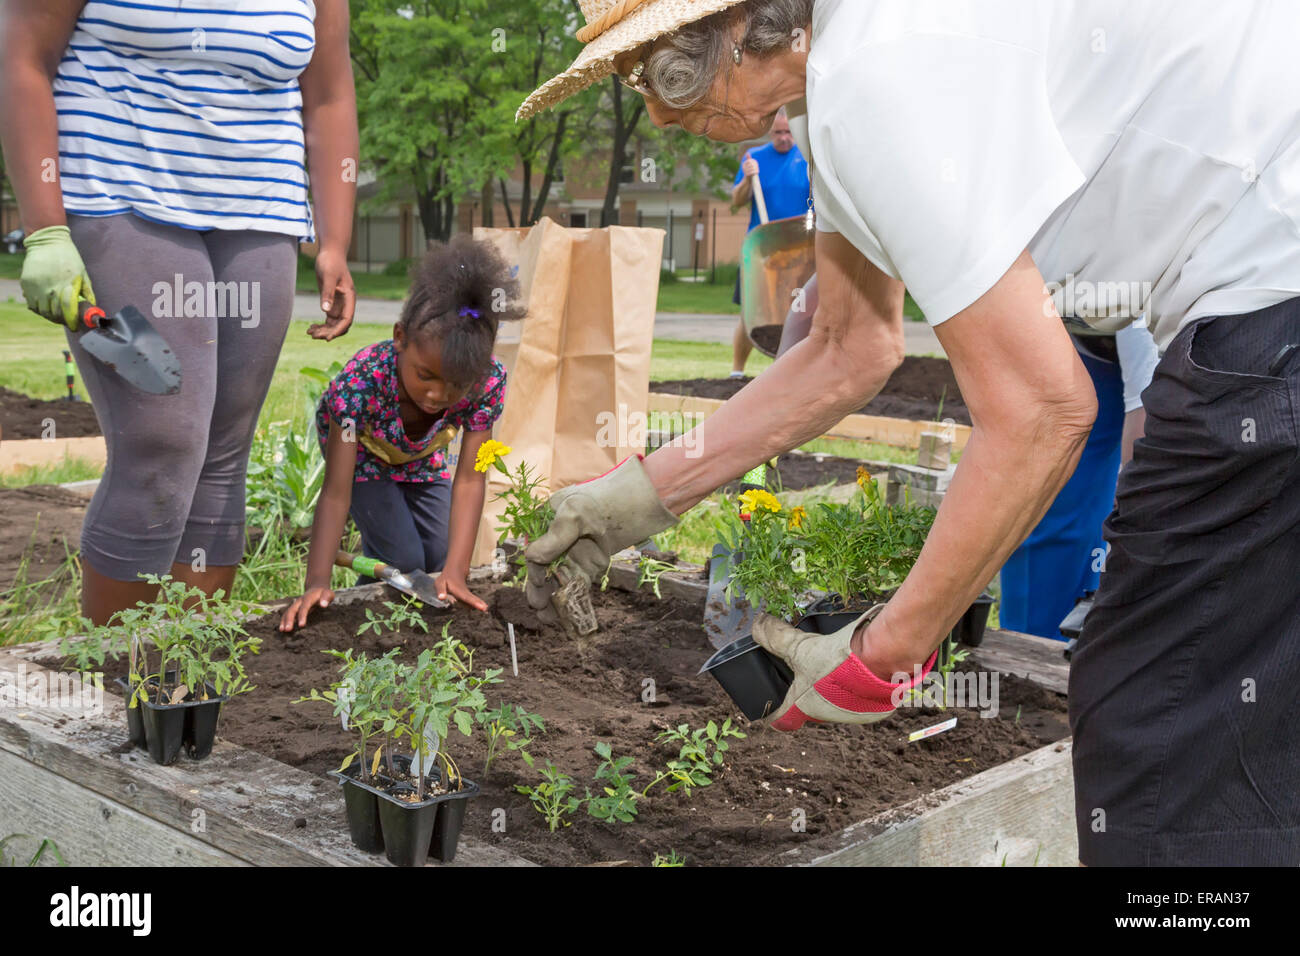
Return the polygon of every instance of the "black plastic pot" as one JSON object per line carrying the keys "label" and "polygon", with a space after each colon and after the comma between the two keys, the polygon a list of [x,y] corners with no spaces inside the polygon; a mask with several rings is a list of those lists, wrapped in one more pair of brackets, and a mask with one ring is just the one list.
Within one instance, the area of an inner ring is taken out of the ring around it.
{"label": "black plastic pot", "polygon": [[430,854],[443,863],[449,863],[454,860],[468,804],[468,800],[478,796],[480,791],[478,785],[470,781],[462,780],[462,789],[452,794],[448,794],[436,799],[441,801],[430,848]]}
{"label": "black plastic pot", "polygon": [[128,705],[126,713],[128,732],[128,741],[134,746],[144,749],[147,745],[142,717],[142,708],[129,706],[132,690],[129,680],[125,678],[119,678],[115,681],[122,690],[124,699]]}
{"label": "black plastic pot", "polygon": [[460,790],[427,798],[419,804],[398,799],[398,795],[415,793],[416,788],[409,783],[391,784],[386,791],[378,791],[378,808],[384,848],[388,859],[393,865],[419,867],[425,865],[430,855],[446,864],[454,859],[469,799],[479,796],[480,789],[476,783],[462,778]]}
{"label": "black plastic pot", "polygon": [[355,763],[342,771],[331,771],[330,775],[338,780],[343,791],[350,835],[354,845],[363,852],[376,853],[384,851],[384,842],[379,819],[379,791],[372,785],[359,780],[361,767]]}
{"label": "black plastic pot", "polygon": [[184,744],[188,757],[196,760],[203,759],[210,755],[214,744],[222,703],[229,698],[216,696],[213,685],[207,685],[208,699],[184,702],[181,706],[188,708],[185,727]]}
{"label": "black plastic pot", "polygon": [[801,628],[809,631],[809,627],[802,627],[802,622],[810,619],[815,622],[816,633],[833,634],[858,619],[878,601],[868,595],[857,595],[847,608],[843,597],[837,594],[830,594],[811,605],[801,620]]}
{"label": "black plastic pot", "polygon": [[953,639],[962,644],[977,648],[983,641],[994,596],[986,592],[981,594],[959,620],[952,633]]}
{"label": "black plastic pot", "polygon": [[[147,750],[154,761],[163,765],[174,763],[183,747],[191,759],[203,759],[211,753],[222,703],[229,698],[216,696],[214,688],[210,683],[207,687],[209,700],[188,700],[175,704],[158,704],[142,700],[135,708],[127,707],[128,737],[131,743]],[[120,678],[118,682],[129,704],[131,689],[128,679]],[[169,671],[164,678],[169,684],[175,680],[175,673]]]}
{"label": "black plastic pot", "polygon": [[158,764],[169,765],[177,759],[184,741],[187,711],[184,704],[160,705],[141,700],[139,707],[147,749],[152,759]]}
{"label": "black plastic pot", "polygon": [[771,654],[755,642],[751,636],[746,636],[718,650],[703,666],[700,672],[711,674],[750,720],[759,720],[771,714],[783,701],[793,680],[793,675],[785,662]]}

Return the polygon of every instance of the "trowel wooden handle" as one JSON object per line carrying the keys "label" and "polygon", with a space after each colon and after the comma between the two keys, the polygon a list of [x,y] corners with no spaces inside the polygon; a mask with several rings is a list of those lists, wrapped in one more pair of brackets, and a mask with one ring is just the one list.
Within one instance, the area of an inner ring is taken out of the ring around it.
{"label": "trowel wooden handle", "polygon": [[107,317],[107,312],[84,299],[79,302],[78,309],[78,325],[88,329],[94,329],[100,327],[102,320]]}
{"label": "trowel wooden handle", "polygon": [[391,568],[378,560],[363,556],[354,555],[341,550],[336,555],[335,564],[340,567],[352,569],[363,575],[378,578],[384,578],[391,572]]}

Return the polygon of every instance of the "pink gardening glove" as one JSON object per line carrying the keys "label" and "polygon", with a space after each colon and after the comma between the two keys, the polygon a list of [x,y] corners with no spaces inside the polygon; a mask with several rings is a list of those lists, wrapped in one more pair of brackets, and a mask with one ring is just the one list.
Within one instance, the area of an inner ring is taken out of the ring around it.
{"label": "pink gardening glove", "polygon": [[893,712],[908,690],[930,671],[937,659],[937,649],[925,664],[919,678],[915,676],[899,683],[890,683],[873,674],[850,649],[853,633],[863,622],[872,620],[885,605],[879,604],[834,634],[822,635],[802,631],[775,617],[760,615],[755,623],[753,637],[758,644],[786,662],[794,673],[794,680],[784,700],[772,717],[772,726],[779,731],[794,732],[807,721],[862,724],[881,720]]}

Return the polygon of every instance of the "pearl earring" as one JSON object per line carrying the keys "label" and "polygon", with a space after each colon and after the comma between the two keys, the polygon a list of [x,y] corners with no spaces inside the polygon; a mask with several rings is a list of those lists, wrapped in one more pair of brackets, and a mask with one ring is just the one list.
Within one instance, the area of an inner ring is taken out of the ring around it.
{"label": "pearl earring", "polygon": [[740,65],[742,61],[742,49],[738,46],[733,46],[733,59],[736,65]]}

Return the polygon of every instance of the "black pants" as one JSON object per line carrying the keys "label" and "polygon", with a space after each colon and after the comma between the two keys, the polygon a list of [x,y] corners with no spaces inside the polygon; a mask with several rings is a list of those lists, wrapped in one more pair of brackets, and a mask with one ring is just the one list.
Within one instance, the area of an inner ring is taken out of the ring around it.
{"label": "black pants", "polygon": [[[363,554],[403,571],[424,570],[433,573],[443,570],[448,549],[451,484],[450,480],[440,479],[432,482],[397,482],[386,480],[368,480],[354,483],[350,513],[361,534]],[[359,576],[357,584],[374,583],[373,577]]]}
{"label": "black pants", "polygon": [[1300,408],[1300,355],[1275,377],[1267,373],[1280,348],[1300,340],[1300,298],[1255,313],[1201,320],[1183,329],[1170,346],[1145,393],[1146,433],[1119,479],[1115,510],[1104,527],[1110,549],[1096,602],[1073,657],[1069,692],[1080,860],[1087,865],[1300,865]]}

